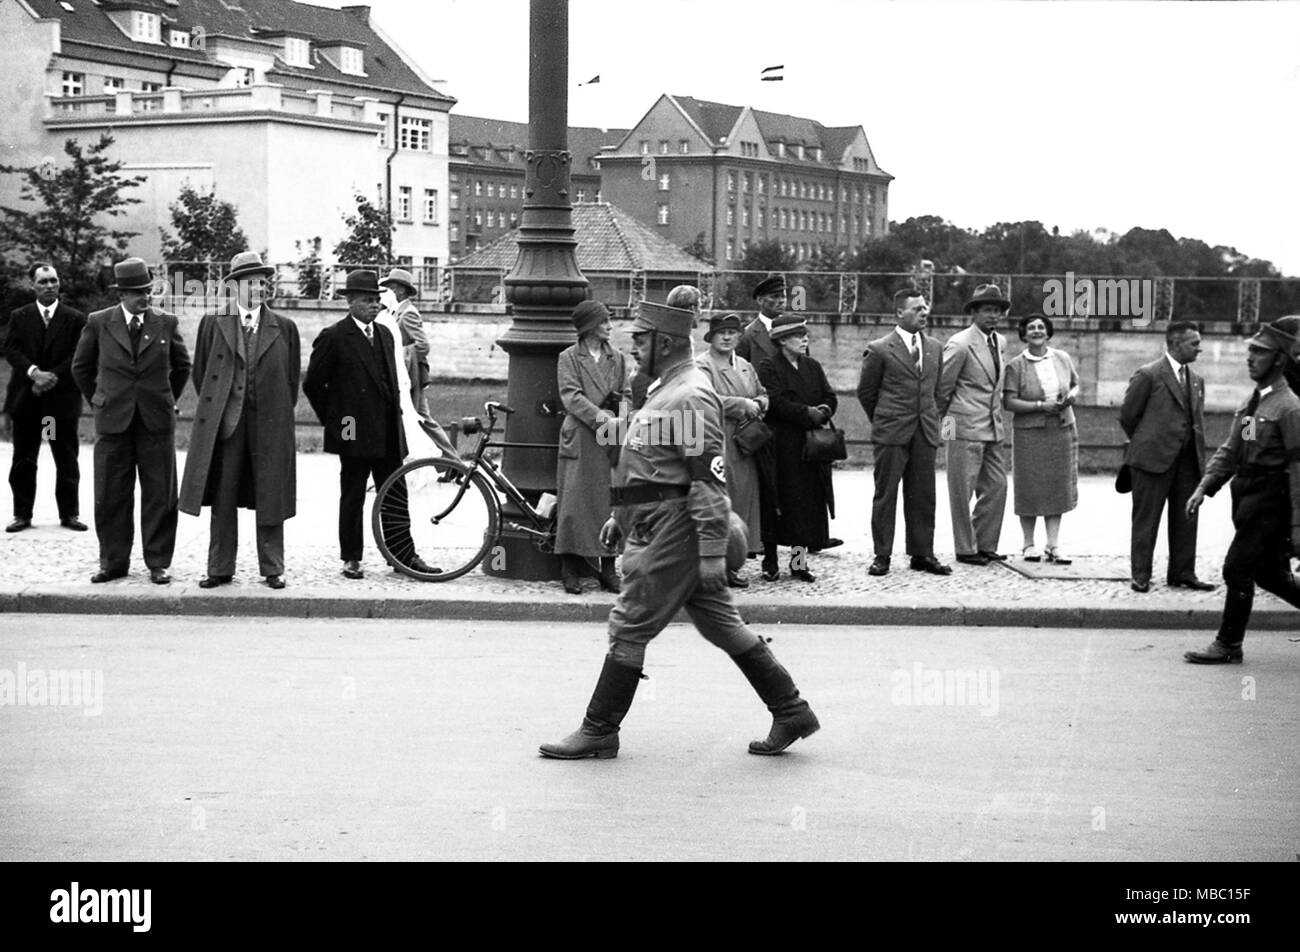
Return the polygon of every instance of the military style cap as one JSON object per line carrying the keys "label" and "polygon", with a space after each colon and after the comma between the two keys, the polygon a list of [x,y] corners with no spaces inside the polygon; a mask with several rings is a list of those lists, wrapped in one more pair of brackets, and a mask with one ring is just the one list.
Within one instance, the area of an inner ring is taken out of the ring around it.
{"label": "military style cap", "polygon": [[784,275],[774,275],[765,279],[754,288],[752,293],[755,300],[764,295],[776,293],[784,294],[786,291],[786,284]]}
{"label": "military style cap", "polygon": [[1298,340],[1296,334],[1288,331],[1288,327],[1294,328],[1293,324],[1285,323],[1289,318],[1282,318],[1277,321],[1262,325],[1257,333],[1247,341],[1248,347],[1264,350],[1279,350],[1293,358]]}
{"label": "military style cap", "polygon": [[633,332],[656,331],[662,334],[682,338],[690,339],[695,316],[692,311],[647,301],[640,301],[637,308],[637,314],[632,327]]}
{"label": "military style cap", "polygon": [[774,319],[768,338],[774,342],[789,336],[807,332],[806,320],[801,316],[790,314]]}

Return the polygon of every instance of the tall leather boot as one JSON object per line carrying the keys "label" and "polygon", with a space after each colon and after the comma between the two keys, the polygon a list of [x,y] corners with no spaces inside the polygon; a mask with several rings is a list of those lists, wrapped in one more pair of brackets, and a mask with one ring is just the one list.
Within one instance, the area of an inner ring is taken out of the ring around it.
{"label": "tall leather boot", "polygon": [[751,754],[772,755],[781,753],[797,739],[808,737],[820,728],[819,721],[807,702],[802,699],[789,673],[775,658],[764,642],[732,658],[773,715],[773,723],[767,739],[750,742],[748,749]]}
{"label": "tall leather boot", "polygon": [[580,759],[590,757],[609,759],[616,757],[619,749],[619,726],[629,710],[643,669],[624,666],[607,656],[580,728],[560,741],[541,745],[538,751],[544,756],[559,759]]}
{"label": "tall leather boot", "polygon": [[598,577],[601,588],[608,592],[619,594],[621,588],[621,581],[615,569],[615,557],[600,557],[600,573]]}
{"label": "tall leather boot", "polygon": [[1252,610],[1254,595],[1253,591],[1230,588],[1226,591],[1223,615],[1219,631],[1214,641],[1203,650],[1184,652],[1185,661],[1198,664],[1242,663],[1243,657],[1242,644]]}

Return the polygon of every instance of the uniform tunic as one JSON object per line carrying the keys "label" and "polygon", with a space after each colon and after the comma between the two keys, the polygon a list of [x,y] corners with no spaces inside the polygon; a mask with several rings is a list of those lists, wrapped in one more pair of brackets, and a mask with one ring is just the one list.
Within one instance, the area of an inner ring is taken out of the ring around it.
{"label": "uniform tunic", "polygon": [[734,354],[721,360],[710,350],[696,359],[697,365],[705,372],[722,401],[725,416],[727,485],[731,508],[747,525],[750,548],[756,551],[762,532],[758,463],[754,456],[743,454],[733,440],[737,428],[747,418],[745,403],[767,396],[755,369],[747,360]]}
{"label": "uniform tunic", "polygon": [[597,362],[581,342],[559,354],[557,365],[558,392],[566,413],[560,431],[557,471],[557,553],[591,557],[607,556],[614,554],[600,546],[599,533],[606,516],[610,485],[611,452],[620,437],[618,426],[606,426],[603,432],[598,427],[599,406],[612,394],[622,404],[630,400],[626,357],[604,341],[601,347],[601,359]]}
{"label": "uniform tunic", "polygon": [[684,605],[703,637],[733,655],[757,643],[737,613],[729,587],[708,594],[698,589],[698,559],[726,555],[730,507],[726,490],[725,445],[722,403],[705,374],[689,358],[672,367],[650,385],[645,405],[632,416],[612,480],[620,488],[647,484],[688,488],[685,496],[617,508],[614,512],[625,541],[622,588],[610,616],[610,655],[621,664],[641,668],[646,644],[658,634]]}
{"label": "uniform tunic", "polygon": [[[1200,486],[1211,497],[1230,479],[1235,534],[1224,561],[1223,577],[1230,591],[1249,601],[1256,584],[1300,608],[1300,588],[1290,570],[1291,537],[1300,527],[1300,400],[1282,380],[1263,393],[1257,392],[1236,411],[1228,439],[1214,452]],[[1228,644],[1240,643],[1243,634],[1244,630],[1219,636]]]}

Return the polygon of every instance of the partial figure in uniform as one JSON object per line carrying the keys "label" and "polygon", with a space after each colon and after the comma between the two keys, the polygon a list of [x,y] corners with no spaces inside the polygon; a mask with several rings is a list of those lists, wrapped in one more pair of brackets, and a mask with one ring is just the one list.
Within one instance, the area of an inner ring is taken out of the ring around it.
{"label": "partial figure in uniform", "polygon": [[71,363],[87,318],[83,313],[59,301],[60,280],[53,265],[44,264],[33,267],[30,273],[37,300],[13,311],[5,350],[12,369],[12,380],[16,385],[11,409],[13,420],[13,455],[9,478],[13,496],[13,520],[5,531],[16,532],[30,527],[36,495],[39,448],[43,438],[48,440],[55,467],[55,495],[61,525],[75,531],[88,531],[79,518],[79,443],[78,424],[83,402],[71,372]]}
{"label": "partial figure in uniform", "polygon": [[1212,496],[1230,479],[1234,535],[1223,564],[1223,577],[1227,587],[1223,616],[1216,639],[1206,649],[1185,652],[1185,661],[1202,664],[1239,663],[1243,660],[1242,644],[1251,614],[1256,584],[1295,607],[1300,607],[1300,584],[1290,568],[1290,556],[1300,557],[1300,398],[1290,389],[1284,376],[1294,362],[1300,318],[1288,317],[1262,327],[1248,343],[1247,370],[1257,388],[1235,414],[1228,438],[1213,455],[1200,482],[1185,504],[1188,517],[1192,519],[1206,496]]}
{"label": "partial figure in uniform", "polygon": [[95,526],[99,544],[100,571],[90,578],[93,583],[107,582],[127,576],[134,537],[134,506],[136,482],[140,481],[140,524],[144,560],[154,584],[169,584],[178,518],[178,485],[174,438],[177,402],[191,373],[191,358],[180,334],[177,317],[149,306],[153,277],[144,259],[130,257],[114,265],[115,285],[121,304],[89,314],[75,352],[70,372],[92,408],[95,423],[94,468]]}
{"label": "partial figure in uniform", "polygon": [[834,518],[834,500],[831,463],[805,461],[803,457],[808,432],[829,423],[837,408],[837,399],[820,364],[808,354],[808,332],[805,320],[796,314],[774,320],[770,336],[779,349],[779,356],[762,360],[758,374],[770,400],[766,421],[774,432],[773,445],[778,509],[775,532],[764,541],[763,578],[771,582],[779,579],[777,545],[794,547],[790,565],[791,577],[810,583],[816,580],[806,563],[805,555],[843,544],[841,540],[829,538],[828,515]]}
{"label": "partial figure in uniform", "polygon": [[612,453],[621,434],[618,424],[624,405],[630,400],[627,359],[611,345],[612,318],[607,308],[597,301],[581,301],[571,316],[579,341],[559,354],[557,362],[558,389],[565,415],[560,428],[557,473],[557,528],[555,552],[560,558],[564,591],[579,595],[586,562],[599,559],[599,582],[602,589],[616,594],[621,586],[615,568],[615,552],[600,541],[603,510],[600,502],[609,497]]}
{"label": "partial figure in uniform", "polygon": [[[744,329],[735,347],[736,355],[748,361],[756,370],[760,370],[763,360],[777,357],[778,349],[770,337],[771,324],[784,313],[787,290],[784,275],[772,275],[760,282],[753,288],[752,295],[758,308],[758,315]],[[764,579],[774,580],[780,576],[776,550],[776,533],[779,510],[774,441],[770,441],[753,455],[758,477],[760,520],[760,532],[751,532],[751,546],[759,545],[765,553],[761,568]]]}
{"label": "partial figure in uniform", "polygon": [[[762,531],[758,466],[753,455],[744,452],[734,440],[736,430],[745,424],[760,421],[768,410],[768,398],[755,368],[746,360],[733,352],[742,330],[739,314],[730,313],[712,316],[704,338],[710,349],[696,359],[697,365],[705,372],[723,403],[726,433],[727,488],[732,510],[745,524],[752,548],[760,542]],[[728,571],[728,584],[735,588],[747,588],[750,583],[734,571]],[[752,557],[757,551],[746,553]]]}
{"label": "partial figure in uniform", "polygon": [[741,620],[726,582],[727,567],[744,561],[743,527],[731,517],[727,496],[722,402],[691,357],[692,312],[642,301],[633,329],[633,351],[641,366],[654,375],[645,406],[633,415],[623,442],[610,497],[615,510],[601,532],[607,546],[626,538],[623,587],[610,616],[610,647],[581,727],[561,741],[540,746],[541,755],[560,759],[615,758],[619,748],[618,728],[630,708],[642,672],[646,646],[684,606],[702,635],[731,656],[774,716],[768,738],[749,744],[751,754],[776,754],[819,729],[819,721],[768,647]]}
{"label": "partial figure in uniform", "polygon": [[295,414],[301,368],[299,332],[294,322],[265,305],[270,292],[269,279],[276,272],[254,251],[235,255],[225,285],[228,297],[223,309],[203,316],[197,332],[193,362],[193,380],[198,399],[180,495],[179,511],[198,516],[203,505],[211,506],[207,576],[198,583],[204,590],[231,583],[234,575],[238,543],[238,508],[254,508],[259,571],[270,589],[284,589],[284,522],[296,514],[296,471]]}

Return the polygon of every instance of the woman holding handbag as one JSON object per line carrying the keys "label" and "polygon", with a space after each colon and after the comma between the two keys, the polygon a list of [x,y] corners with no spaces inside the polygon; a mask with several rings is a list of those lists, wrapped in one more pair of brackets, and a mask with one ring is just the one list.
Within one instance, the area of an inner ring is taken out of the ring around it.
{"label": "woman holding handbag", "polygon": [[[835,516],[830,462],[809,461],[806,457],[811,431],[827,428],[837,407],[837,399],[820,364],[808,355],[808,327],[801,316],[793,314],[775,318],[768,336],[778,349],[777,356],[763,359],[758,374],[769,398],[769,408],[765,418],[773,433],[778,509],[776,544],[794,547],[789,569],[793,578],[812,583],[816,577],[807,569],[806,554],[841,544],[839,540],[829,538],[828,515]],[[773,581],[780,577],[775,543],[765,547],[762,568],[764,580]],[[824,430],[828,443],[842,437],[842,431]]]}
{"label": "woman holding handbag", "polygon": [[[742,330],[740,318],[735,312],[712,316],[704,340],[710,344],[708,351],[696,358],[697,365],[705,372],[723,403],[726,433],[726,482],[732,510],[745,522],[751,549],[758,545],[761,535],[758,464],[754,454],[772,435],[761,419],[768,409],[768,398],[753,366],[734,352]],[[747,588],[749,583],[735,571],[727,570],[728,585],[735,588]]]}
{"label": "woman holding handbag", "polygon": [[[1059,550],[1060,517],[1077,506],[1078,458],[1078,437],[1073,405],[1078,396],[1079,378],[1069,354],[1047,345],[1053,334],[1052,321],[1043,315],[1022,318],[1018,324],[1019,338],[1028,345],[1026,350],[1005,365],[1003,408],[1014,413],[1013,452],[1014,509],[1020,519],[1024,540],[1023,559],[1070,564],[1071,560]],[[1046,528],[1046,545],[1041,555],[1035,544],[1036,521],[1041,515]]]}
{"label": "woman holding handbag", "polygon": [[627,359],[610,345],[611,315],[603,304],[588,299],[576,307],[571,318],[579,340],[560,354],[556,365],[559,394],[565,413],[560,430],[557,472],[557,515],[556,554],[560,556],[563,587],[569,594],[580,594],[584,564],[599,560],[599,584],[604,590],[617,593],[621,586],[614,567],[615,553],[600,544],[600,529],[608,514],[611,478],[611,449],[619,443],[621,407],[630,402]]}

